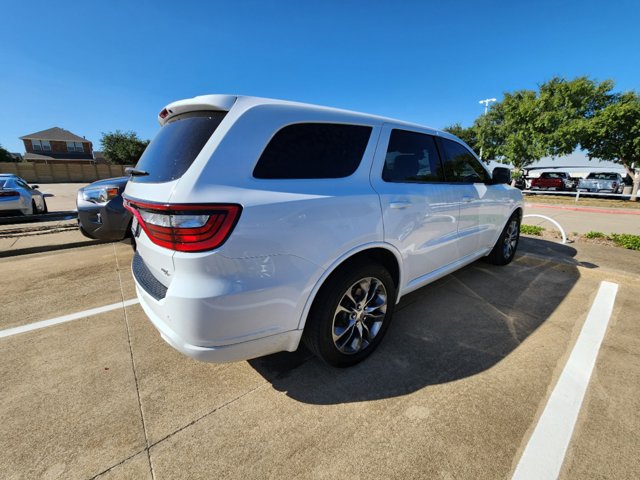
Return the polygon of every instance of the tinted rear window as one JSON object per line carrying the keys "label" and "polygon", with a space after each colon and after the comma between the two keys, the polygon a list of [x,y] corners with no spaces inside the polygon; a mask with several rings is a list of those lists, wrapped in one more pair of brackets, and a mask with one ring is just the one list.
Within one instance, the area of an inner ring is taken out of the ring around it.
{"label": "tinted rear window", "polygon": [[6,180],[0,180],[0,188],[3,188],[7,182]]}
{"label": "tinted rear window", "polygon": [[263,152],[253,172],[254,178],[269,179],[341,178],[353,174],[360,164],[373,128],[365,126],[318,123],[293,124],[283,128],[276,133]]}
{"label": "tinted rear window", "polygon": [[132,177],[130,181],[144,183],[158,183],[171,181],[179,178],[186,172],[220,123],[227,112],[213,111],[201,111],[183,114],[175,117],[162,127],[156,136],[146,149],[136,166],[137,169],[145,171],[149,175]]}

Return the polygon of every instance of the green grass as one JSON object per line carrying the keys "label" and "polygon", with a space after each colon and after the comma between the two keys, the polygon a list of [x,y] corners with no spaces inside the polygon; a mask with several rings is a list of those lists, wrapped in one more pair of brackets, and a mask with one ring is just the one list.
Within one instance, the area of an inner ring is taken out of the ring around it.
{"label": "green grass", "polygon": [[583,235],[585,238],[592,239],[605,239],[613,242],[617,245],[621,247],[633,250],[640,250],[640,236],[636,235],[628,234],[618,234],[614,233],[610,235],[607,235],[601,232],[594,231],[590,231]]}
{"label": "green grass", "polygon": [[[612,242],[616,245],[628,249],[640,251],[640,235],[624,234],[618,234],[614,233],[610,235],[596,231],[590,231],[581,236],[586,239],[597,239],[606,240]],[[545,229],[542,227],[522,224],[521,227],[521,233],[526,235],[541,236]],[[579,237],[579,235],[574,231],[574,237]]]}
{"label": "green grass", "polygon": [[636,235],[626,234],[617,234],[613,233],[609,237],[613,242],[622,247],[633,250],[640,250],[640,236]]}
{"label": "green grass", "polygon": [[544,229],[543,227],[522,224],[521,227],[521,233],[523,234],[530,235],[541,236]]}

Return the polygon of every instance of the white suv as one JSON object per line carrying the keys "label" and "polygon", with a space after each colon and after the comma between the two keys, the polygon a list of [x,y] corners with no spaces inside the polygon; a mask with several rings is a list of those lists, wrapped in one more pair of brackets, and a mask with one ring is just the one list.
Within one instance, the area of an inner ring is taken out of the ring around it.
{"label": "white suv", "polygon": [[140,304],[166,342],[190,357],[211,362],[238,361],[281,351],[295,351],[302,339],[309,349],[332,366],[347,366],[360,362],[377,347],[389,326],[395,305],[404,295],[484,256],[495,265],[511,262],[518,244],[523,204],[520,191],[508,186],[509,170],[499,168],[490,173],[465,144],[452,135],[421,126],[380,117],[312,105],[243,96],[209,95],[171,103],[159,113],[160,130],[134,169],[124,194],[126,207],[133,213],[137,248],[132,267]]}

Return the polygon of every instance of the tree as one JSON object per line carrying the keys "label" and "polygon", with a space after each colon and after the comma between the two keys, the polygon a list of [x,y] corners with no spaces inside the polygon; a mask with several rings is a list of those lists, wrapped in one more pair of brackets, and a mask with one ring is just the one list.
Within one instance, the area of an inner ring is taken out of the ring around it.
{"label": "tree", "polygon": [[462,140],[470,147],[477,152],[477,142],[478,144],[477,134],[474,127],[462,127],[460,123],[456,123],[451,125],[444,128],[443,130],[456,136]]}
{"label": "tree", "polygon": [[610,80],[598,82],[587,77],[578,77],[572,80],[555,77],[539,86],[538,102],[539,106],[536,121],[536,129],[539,133],[547,155],[554,157],[560,155],[569,155],[580,145],[588,134],[587,126],[591,118],[608,105],[616,100],[617,95],[611,92],[615,83]]}
{"label": "tree", "polygon": [[619,97],[611,91],[615,84],[609,80],[598,82],[583,76],[571,80],[555,77],[539,86],[538,90],[521,90],[505,94],[502,100],[492,105],[487,114],[477,118],[473,127],[477,135],[478,145],[483,151],[485,157],[506,159],[520,170],[543,157],[570,154],[591,135],[588,126],[591,119]]}
{"label": "tree", "polygon": [[134,131],[123,132],[117,129],[115,132],[102,133],[101,141],[102,147],[105,157],[113,163],[127,165],[135,165],[138,161],[148,144],[150,140],[141,140]]}
{"label": "tree", "polygon": [[633,187],[631,200],[636,200],[640,183],[640,96],[635,92],[627,92],[620,95],[613,101],[592,116],[586,124],[585,131],[581,143],[582,147],[586,149],[590,159],[597,158],[612,161],[621,164],[633,180]]}
{"label": "tree", "polygon": [[9,152],[0,145],[0,162],[13,162],[15,161],[11,156]]}
{"label": "tree", "polygon": [[492,105],[487,114],[477,118],[474,125],[478,138],[478,146],[482,148],[484,157],[489,158],[506,159],[519,170],[529,165],[544,156],[546,152],[540,133],[536,127],[536,120],[539,114],[539,105],[535,91],[529,90],[522,90],[511,93],[505,93],[503,100]]}

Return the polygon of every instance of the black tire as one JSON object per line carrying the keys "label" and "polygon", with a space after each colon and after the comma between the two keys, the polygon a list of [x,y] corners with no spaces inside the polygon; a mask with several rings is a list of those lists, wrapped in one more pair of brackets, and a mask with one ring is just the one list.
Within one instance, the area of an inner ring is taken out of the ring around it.
{"label": "black tire", "polygon": [[496,265],[507,265],[512,261],[515,255],[519,241],[520,231],[521,216],[519,212],[515,212],[509,219],[502,231],[501,234],[489,255],[485,257],[485,260],[490,263]]}
{"label": "black tire", "polygon": [[43,197],[43,209],[41,213],[45,214],[48,213],[48,207],[45,199]]}
{"label": "black tire", "polygon": [[31,215],[35,215],[38,214],[38,210],[36,204],[34,200],[32,200],[31,205],[32,206],[32,210]]}
{"label": "black tire", "polygon": [[[309,350],[328,364],[335,367],[347,367],[357,364],[373,352],[382,340],[391,322],[396,299],[396,287],[390,274],[383,266],[373,262],[360,262],[341,267],[329,277],[318,293],[308,316],[302,339]],[[369,300],[360,301],[368,279],[373,279],[368,282]],[[347,293],[359,303],[352,305]],[[334,342],[334,332],[339,339]],[[382,304],[383,298],[386,303]]]}

